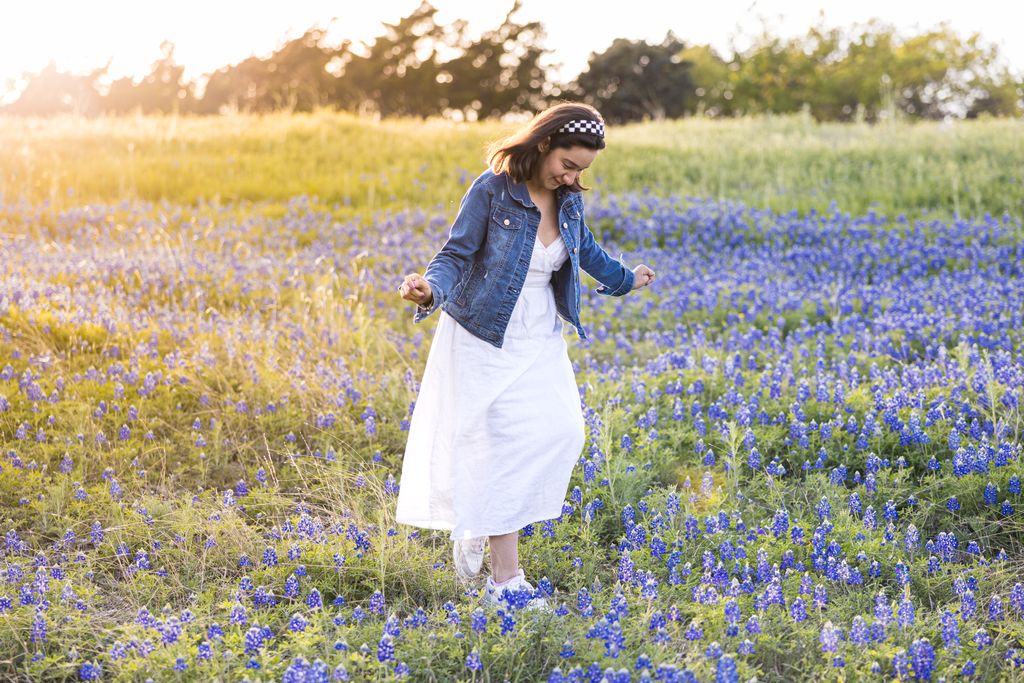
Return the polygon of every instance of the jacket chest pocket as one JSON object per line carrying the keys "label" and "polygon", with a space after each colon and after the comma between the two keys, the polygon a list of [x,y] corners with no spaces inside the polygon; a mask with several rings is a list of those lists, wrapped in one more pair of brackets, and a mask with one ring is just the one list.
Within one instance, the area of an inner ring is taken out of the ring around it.
{"label": "jacket chest pocket", "polygon": [[493,207],[491,211],[488,230],[487,243],[483,265],[494,271],[501,271],[510,254],[516,245],[522,242],[524,232],[522,228],[525,224],[525,215],[513,208],[498,205]]}
{"label": "jacket chest pocket", "polygon": [[491,216],[491,223],[499,229],[513,231],[520,229],[522,226],[524,217],[522,213],[515,210],[501,206],[496,206],[492,209]]}

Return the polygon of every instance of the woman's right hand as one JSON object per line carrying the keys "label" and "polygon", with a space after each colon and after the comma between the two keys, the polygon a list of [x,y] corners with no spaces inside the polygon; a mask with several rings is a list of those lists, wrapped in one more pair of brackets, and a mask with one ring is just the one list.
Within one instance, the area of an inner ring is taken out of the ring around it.
{"label": "woman's right hand", "polygon": [[428,306],[433,302],[432,290],[427,280],[417,273],[407,274],[399,287],[399,291],[403,299],[411,301],[419,305]]}

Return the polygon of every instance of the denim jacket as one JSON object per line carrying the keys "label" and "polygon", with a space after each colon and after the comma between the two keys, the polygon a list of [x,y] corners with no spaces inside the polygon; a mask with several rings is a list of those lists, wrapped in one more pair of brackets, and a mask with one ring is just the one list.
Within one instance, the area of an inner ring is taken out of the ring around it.
{"label": "denim jacket", "polygon": [[[471,333],[498,348],[502,347],[506,328],[526,277],[541,217],[540,211],[532,201],[525,183],[515,183],[506,172],[495,174],[488,168],[476,178],[464,196],[446,242],[429,263],[423,276],[430,285],[434,297],[429,306],[417,305],[413,323],[418,323],[440,307]],[[551,274],[557,313],[563,319],[574,325],[581,340],[589,338],[579,319],[580,301],[580,267],[603,285],[595,290],[600,294],[620,297],[633,289],[635,276],[631,269],[611,257],[596,241],[585,222],[582,195],[562,186],[556,192],[558,226],[569,256],[561,268]]]}

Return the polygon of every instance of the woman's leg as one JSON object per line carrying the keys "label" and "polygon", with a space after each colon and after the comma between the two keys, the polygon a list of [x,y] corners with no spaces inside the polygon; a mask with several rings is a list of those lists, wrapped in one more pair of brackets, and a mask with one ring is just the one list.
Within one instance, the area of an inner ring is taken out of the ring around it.
{"label": "woman's leg", "polygon": [[494,583],[501,583],[510,579],[517,574],[519,569],[518,552],[518,541],[519,531],[489,537],[491,553],[491,570]]}

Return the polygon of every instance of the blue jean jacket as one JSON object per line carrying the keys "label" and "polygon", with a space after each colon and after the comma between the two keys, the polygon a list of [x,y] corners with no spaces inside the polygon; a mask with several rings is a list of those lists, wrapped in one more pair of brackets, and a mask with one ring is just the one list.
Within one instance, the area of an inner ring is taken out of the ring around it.
{"label": "blue jean jacket", "polygon": [[[430,262],[423,276],[430,285],[434,298],[429,306],[417,305],[413,323],[418,323],[440,307],[470,332],[498,348],[502,347],[506,328],[526,277],[541,217],[540,211],[532,201],[525,183],[515,183],[507,173],[494,174],[489,168],[476,178],[464,196],[447,240]],[[580,301],[580,267],[603,285],[595,290],[603,295],[622,296],[633,289],[635,276],[632,270],[610,256],[595,240],[585,222],[582,196],[563,187],[556,190],[559,229],[569,255],[562,267],[551,274],[557,313],[575,327],[581,340],[589,338],[579,319]]]}

